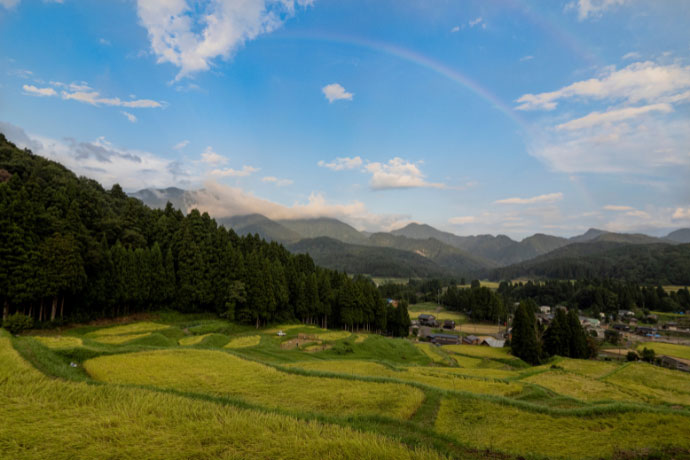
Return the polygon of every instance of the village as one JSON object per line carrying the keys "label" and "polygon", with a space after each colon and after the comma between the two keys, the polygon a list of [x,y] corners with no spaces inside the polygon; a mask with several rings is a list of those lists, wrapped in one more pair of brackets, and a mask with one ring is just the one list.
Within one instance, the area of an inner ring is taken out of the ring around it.
{"label": "village", "polygon": [[[665,344],[690,346],[690,312],[681,312],[670,314],[637,312],[630,310],[619,310],[615,316],[600,313],[598,318],[578,315],[579,320],[587,335],[595,339],[599,346],[597,359],[606,360],[633,360],[642,359],[642,349],[655,350],[651,363],[690,373],[690,357],[680,356],[673,352],[669,353]],[[411,315],[410,335],[423,342],[429,342],[435,345],[469,345],[502,348],[510,345],[512,329],[510,323],[502,325],[490,324],[474,324],[466,322],[462,315],[457,315],[455,319],[442,318],[450,313],[441,306],[436,306],[435,311]],[[558,305],[554,307],[543,305],[538,308],[536,318],[540,326],[544,329],[552,322],[556,309],[568,310],[566,306]]]}

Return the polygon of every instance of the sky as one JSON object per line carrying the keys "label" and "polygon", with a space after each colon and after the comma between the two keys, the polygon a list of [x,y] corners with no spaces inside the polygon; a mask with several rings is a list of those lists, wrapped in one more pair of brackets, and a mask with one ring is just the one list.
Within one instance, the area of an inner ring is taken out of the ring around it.
{"label": "sky", "polygon": [[570,237],[591,228],[662,235],[690,224],[690,2],[683,0],[481,0],[475,1],[425,0],[0,0],[0,130],[12,141],[109,187],[118,182],[126,191],[171,187],[198,190],[196,206],[216,217],[258,212],[272,218],[335,217],[367,231],[388,231],[416,221],[458,234],[506,234],[517,239],[539,232]]}

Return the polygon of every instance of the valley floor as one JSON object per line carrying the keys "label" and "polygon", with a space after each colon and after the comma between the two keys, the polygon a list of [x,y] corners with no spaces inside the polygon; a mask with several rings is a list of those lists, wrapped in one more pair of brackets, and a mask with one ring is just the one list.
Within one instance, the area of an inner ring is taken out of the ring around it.
{"label": "valley floor", "polygon": [[163,314],[129,324],[74,327],[58,334],[12,337],[0,329],[0,419],[0,456],[4,458],[28,459],[95,458],[297,458],[630,458],[690,458],[690,375],[636,362],[586,361],[558,358],[542,366],[530,367],[503,349],[463,345],[436,347],[427,343],[292,324],[258,330],[207,317]]}

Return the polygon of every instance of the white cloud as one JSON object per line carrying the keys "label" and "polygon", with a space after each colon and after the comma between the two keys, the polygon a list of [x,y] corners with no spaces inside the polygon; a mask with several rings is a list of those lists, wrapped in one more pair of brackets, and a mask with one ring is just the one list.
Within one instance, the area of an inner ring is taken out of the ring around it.
{"label": "white cloud", "polygon": [[64,100],[72,100],[97,106],[103,105],[108,106],[135,108],[160,108],[164,106],[163,103],[154,100],[144,99],[124,101],[117,97],[113,98],[103,98],[98,91],[89,91],[91,92],[82,91],[72,92],[62,91],[61,95]]}
{"label": "white cloud", "polygon": [[616,122],[640,116],[652,112],[657,112],[668,113],[673,111],[673,107],[667,103],[661,103],[638,107],[626,107],[618,109],[612,109],[606,112],[592,112],[586,116],[563,123],[556,126],[556,130],[578,130],[604,124]]}
{"label": "white cloud", "polygon": [[281,187],[287,186],[293,184],[294,181],[289,179],[280,179],[276,177],[272,176],[267,176],[262,178],[262,182],[271,183],[275,184],[276,186]]}
{"label": "white cloud", "polygon": [[2,6],[8,9],[10,9],[17,5],[20,1],[21,0],[0,0],[0,6]]}
{"label": "white cloud", "polygon": [[576,9],[578,13],[578,17],[581,21],[591,17],[595,18],[601,16],[603,12],[613,7],[625,4],[629,0],[578,0],[570,3],[565,7],[568,9]]}
{"label": "white cloud", "polygon": [[674,220],[686,220],[690,221],[690,207],[685,208],[679,207],[677,208],[676,208],[672,216],[673,221]]}
{"label": "white cloud", "polygon": [[169,62],[180,69],[176,80],[193,73],[209,70],[216,58],[229,59],[246,41],[254,39],[261,34],[270,32],[281,26],[286,19],[295,14],[296,6],[309,6],[313,0],[207,0],[202,2],[186,0],[137,0],[137,10],[141,23],[147,30],[152,50],[158,57],[158,63]]}
{"label": "white cloud", "polygon": [[640,53],[636,52],[629,52],[622,56],[622,59],[625,60],[631,60],[640,59],[641,57]]}
{"label": "white cloud", "polygon": [[224,157],[216,153],[210,145],[205,150],[201,155],[201,162],[206,163],[212,165],[217,165],[227,163],[227,158]]}
{"label": "white cloud", "polygon": [[474,216],[457,216],[459,217],[454,217],[449,219],[448,222],[454,225],[460,225],[477,222],[477,218]]}
{"label": "white cloud", "polygon": [[554,110],[560,100],[576,98],[600,100],[605,99],[626,101],[630,103],[637,103],[641,101],[652,102],[664,102],[663,97],[671,97],[690,88],[690,66],[682,66],[678,64],[661,65],[649,61],[634,63],[617,71],[614,66],[607,68],[601,77],[577,82],[555,91],[536,94],[526,94],[517,99],[517,110]]}
{"label": "white cloud", "polygon": [[100,38],[99,41],[100,44],[104,46],[111,46],[111,42],[108,40],[104,38]]}
{"label": "white cloud", "polygon": [[128,120],[128,121],[132,123],[136,123],[138,121],[136,116],[130,113],[125,111],[121,111],[121,114],[125,116]]}
{"label": "white cloud", "polygon": [[45,88],[39,88],[35,86],[31,85],[23,85],[22,88],[25,92],[25,94],[30,95],[42,97],[48,97],[57,96],[56,91],[52,88],[49,87]]}
{"label": "white cloud", "polygon": [[522,57],[518,60],[521,62],[529,61],[534,59],[534,56],[530,55],[527,55]]}
{"label": "white cloud", "polygon": [[391,214],[375,214],[370,212],[362,202],[358,201],[342,204],[329,202],[321,193],[314,192],[310,194],[306,202],[296,202],[289,206],[277,203],[258,197],[239,188],[223,185],[210,179],[204,185],[204,189],[193,192],[194,203],[190,204],[190,208],[194,207],[215,217],[224,217],[259,213],[271,219],[286,219],[330,217],[342,220],[360,229],[366,229],[376,231],[398,227],[400,222],[410,218],[406,216]]}
{"label": "white cloud", "polygon": [[629,206],[615,205],[607,205],[603,207],[604,210],[613,211],[631,211],[635,209],[635,208]]}
{"label": "white cloud", "polygon": [[451,29],[451,33],[456,33],[460,31],[460,26],[455,26]]}
{"label": "white cloud", "polygon": [[425,187],[442,189],[449,188],[444,184],[427,182],[423,174],[416,164],[398,157],[395,157],[386,163],[374,162],[370,162],[365,166],[365,170],[371,174],[370,187],[375,190]]}
{"label": "white cloud", "polygon": [[331,103],[338,100],[352,100],[354,95],[354,94],[346,91],[344,87],[337,83],[333,83],[323,87],[322,91],[326,98]]}
{"label": "white cloud", "polygon": [[22,148],[28,148],[37,154],[59,162],[77,174],[92,178],[109,187],[118,182],[125,190],[137,190],[150,187],[163,188],[173,186],[184,186],[201,182],[200,178],[193,175],[173,161],[146,151],[120,148],[102,137],[92,141],[80,141],[73,139],[65,139],[59,140],[37,135],[28,134],[16,126],[0,122],[0,131],[6,134],[9,139]]}
{"label": "white cloud", "polygon": [[172,147],[175,150],[180,150],[186,147],[191,142],[188,140],[184,140],[176,144]]}
{"label": "white cloud", "polygon": [[349,157],[337,158],[333,162],[327,163],[322,160],[318,162],[318,166],[327,168],[335,171],[355,169],[359,167],[363,164],[361,157],[358,156],[350,158]]}
{"label": "white cloud", "polygon": [[260,170],[259,169],[251,166],[245,165],[240,170],[236,170],[231,168],[222,169],[216,169],[212,170],[210,174],[214,176],[225,177],[245,177],[250,175]]}
{"label": "white cloud", "polygon": [[498,200],[493,203],[497,204],[511,204],[522,205],[542,203],[552,203],[563,200],[563,193],[559,192],[557,193],[545,194],[527,198],[514,197]]}
{"label": "white cloud", "polygon": [[[483,18],[482,17],[478,17],[473,20],[470,20],[468,23],[469,27],[473,28],[474,27],[481,24],[483,22]],[[485,24],[482,24],[483,27],[485,27]]]}

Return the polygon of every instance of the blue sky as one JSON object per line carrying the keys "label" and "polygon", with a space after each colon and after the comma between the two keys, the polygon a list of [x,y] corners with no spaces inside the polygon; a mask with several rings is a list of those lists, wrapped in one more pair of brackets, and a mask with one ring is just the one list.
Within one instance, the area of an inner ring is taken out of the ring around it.
{"label": "blue sky", "polygon": [[661,235],[690,223],[690,2],[628,0],[506,1],[388,0],[209,0],[201,3],[182,0],[0,0],[0,129],[12,140],[109,186],[118,181],[126,190],[174,186],[195,190],[196,206],[217,216],[259,212],[273,218],[332,216],[367,230],[389,230],[417,220],[458,234],[503,233],[518,238],[537,232],[571,236],[592,227]]}

